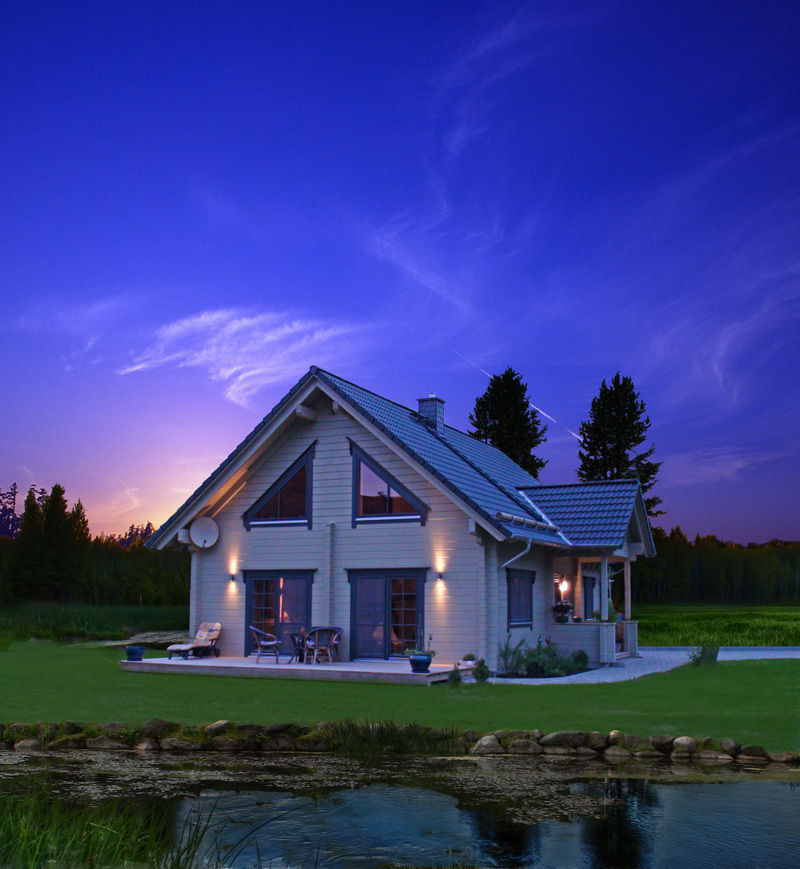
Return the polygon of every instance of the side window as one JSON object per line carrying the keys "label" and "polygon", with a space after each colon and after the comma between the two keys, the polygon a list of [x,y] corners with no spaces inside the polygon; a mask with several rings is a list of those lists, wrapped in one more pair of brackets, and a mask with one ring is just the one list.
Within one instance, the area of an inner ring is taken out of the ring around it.
{"label": "side window", "polygon": [[532,627],[532,617],[533,599],[532,592],[535,575],[533,571],[514,570],[510,569],[507,571],[508,615],[508,627]]}
{"label": "side window", "polygon": [[243,516],[245,527],[280,524],[306,524],[310,529],[312,522],[312,478],[314,446],[312,444],[246,512]]}
{"label": "side window", "polygon": [[351,451],[353,459],[353,494],[352,523],[354,528],[360,523],[367,524],[373,522],[410,521],[425,524],[428,510],[428,506],[407,489],[388,472],[351,441]]}

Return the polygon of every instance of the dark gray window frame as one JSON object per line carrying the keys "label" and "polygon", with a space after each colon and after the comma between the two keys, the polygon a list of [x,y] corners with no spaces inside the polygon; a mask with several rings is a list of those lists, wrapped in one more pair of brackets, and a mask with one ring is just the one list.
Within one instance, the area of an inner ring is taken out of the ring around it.
{"label": "dark gray window frame", "polygon": [[[532,628],[533,624],[533,586],[536,580],[536,571],[510,568],[506,568],[507,594],[507,627],[509,630],[513,628]],[[519,619],[512,621],[511,612],[511,585],[510,581],[513,575],[520,575],[529,577],[531,586],[531,609],[530,616],[527,620]]]}
{"label": "dark gray window frame", "polygon": [[[301,526],[306,525],[308,529],[312,529],[313,491],[313,461],[315,453],[316,440],[304,451],[259,498],[242,516],[244,526],[249,531],[254,527],[287,526]],[[253,518],[266,503],[280,491],[283,487],[305,464],[306,470],[306,518],[257,520]]]}
{"label": "dark gray window frame", "polygon": [[245,623],[244,656],[246,657],[252,652],[252,636],[249,627],[253,619],[253,581],[273,579],[277,580],[283,577],[305,579],[307,583],[307,597],[306,618],[307,626],[311,627],[311,618],[313,586],[316,568],[310,569],[293,569],[284,571],[271,569],[259,570],[243,570],[243,579],[245,586]]}
{"label": "dark gray window frame", "polygon": [[[418,646],[425,647],[425,589],[429,568],[387,569],[347,569],[347,580],[351,587],[350,598],[350,659],[355,660],[358,651],[355,647],[355,636],[353,630],[357,617],[357,595],[355,591],[357,586],[352,583],[353,579],[362,576],[383,577],[385,585],[384,624],[389,625],[390,618],[391,579],[413,575],[417,580],[417,599],[416,603],[417,637]],[[384,652],[389,648],[389,635],[387,630],[384,636]],[[387,654],[382,660],[388,660],[400,657]]]}
{"label": "dark gray window frame", "polygon": [[[348,438],[352,460],[352,483],[351,528],[376,524],[419,523],[426,526],[427,514],[430,508],[427,504],[409,490],[381,465],[353,441]],[[363,516],[359,514],[360,472],[359,463],[362,462],[384,481],[410,504],[417,509],[417,513],[411,514]]]}

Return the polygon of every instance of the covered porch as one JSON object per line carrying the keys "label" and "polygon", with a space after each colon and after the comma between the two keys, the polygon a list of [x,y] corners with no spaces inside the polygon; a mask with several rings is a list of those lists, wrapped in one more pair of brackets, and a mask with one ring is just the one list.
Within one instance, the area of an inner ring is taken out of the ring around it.
{"label": "covered porch", "polygon": [[[601,552],[577,557],[563,557],[554,559],[553,606],[562,600],[572,605],[568,614],[560,615],[554,613],[554,623],[551,628],[551,638],[566,649],[583,649],[588,653],[590,662],[601,665],[610,665],[622,658],[638,657],[638,623],[632,619],[630,558]],[[612,600],[612,588],[616,582],[622,586],[621,601],[621,610],[615,610]]]}

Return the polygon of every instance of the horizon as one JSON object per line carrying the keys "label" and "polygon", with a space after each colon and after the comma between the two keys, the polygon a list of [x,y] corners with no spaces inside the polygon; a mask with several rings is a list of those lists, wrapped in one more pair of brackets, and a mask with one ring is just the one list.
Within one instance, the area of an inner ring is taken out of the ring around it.
{"label": "horizon", "polygon": [[408,407],[432,391],[445,400],[446,423],[467,432],[469,413],[492,375],[509,366],[520,372],[548,430],[541,483],[575,481],[578,430],[603,379],[627,374],[647,406],[664,514],[652,524],[738,543],[800,540],[800,381],[800,254],[800,59],[795,44],[800,7],[634,3],[380,4],[230,4],[42,7],[12,2],[2,12],[12,39],[4,56],[2,182],[4,314],[0,487],[63,484],[70,504],[82,500],[94,535],[167,519],[312,364],[318,365]]}

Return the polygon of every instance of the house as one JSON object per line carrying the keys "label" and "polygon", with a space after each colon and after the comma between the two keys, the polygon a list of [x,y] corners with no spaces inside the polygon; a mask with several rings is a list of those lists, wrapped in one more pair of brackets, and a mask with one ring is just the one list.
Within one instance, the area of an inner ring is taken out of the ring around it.
{"label": "house", "polygon": [[[585,649],[593,666],[611,663],[621,654],[636,654],[636,625],[630,613],[630,561],[655,552],[640,485],[636,479],[544,486],[498,450],[446,424],[443,399],[430,394],[413,410],[313,366],[275,407],[148,541],[150,547],[187,546],[191,553],[191,630],[206,620],[222,622],[221,654],[240,657],[250,653],[250,623],[277,634],[288,652],[291,634],[305,625],[342,626],[341,659],[390,658],[430,642],[443,662],[452,662],[473,651],[495,669],[499,646],[507,640],[550,638],[566,650]],[[625,611],[622,626],[607,621],[612,571],[624,582]],[[559,624],[551,607],[562,598],[574,603],[573,619]]]}

